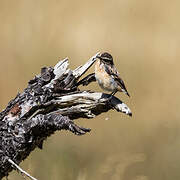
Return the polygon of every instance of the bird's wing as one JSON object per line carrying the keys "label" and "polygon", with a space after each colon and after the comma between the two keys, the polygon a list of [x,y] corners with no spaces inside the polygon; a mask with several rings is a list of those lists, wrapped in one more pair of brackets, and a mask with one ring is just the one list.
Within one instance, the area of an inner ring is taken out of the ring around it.
{"label": "bird's wing", "polygon": [[130,96],[125,86],[124,82],[120,77],[118,72],[114,66],[109,66],[105,65],[105,70],[108,74],[112,76],[121,88],[126,92],[128,96]]}

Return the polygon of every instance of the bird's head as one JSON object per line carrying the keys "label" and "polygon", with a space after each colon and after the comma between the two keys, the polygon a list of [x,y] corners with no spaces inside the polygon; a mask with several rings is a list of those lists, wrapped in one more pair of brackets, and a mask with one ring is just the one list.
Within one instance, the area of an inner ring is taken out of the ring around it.
{"label": "bird's head", "polygon": [[106,52],[105,52],[101,54],[96,57],[98,58],[105,63],[113,65],[114,64],[113,61],[113,57],[111,56],[112,55]]}

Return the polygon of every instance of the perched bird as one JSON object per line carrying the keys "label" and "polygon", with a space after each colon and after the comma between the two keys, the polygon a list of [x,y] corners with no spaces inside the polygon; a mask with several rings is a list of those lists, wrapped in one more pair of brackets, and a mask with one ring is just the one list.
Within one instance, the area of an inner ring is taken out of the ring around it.
{"label": "perched bird", "polygon": [[118,91],[123,92],[129,96],[130,96],[128,92],[122,79],[121,79],[119,74],[114,65],[113,58],[109,53],[105,52],[97,56],[98,60],[96,61],[95,68],[95,77],[99,84],[101,88],[107,91],[112,92],[111,95],[113,95]]}

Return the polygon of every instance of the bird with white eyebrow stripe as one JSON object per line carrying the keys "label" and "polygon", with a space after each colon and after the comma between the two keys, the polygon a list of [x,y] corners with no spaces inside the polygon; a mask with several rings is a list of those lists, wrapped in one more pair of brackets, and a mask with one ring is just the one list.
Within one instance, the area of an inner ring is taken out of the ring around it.
{"label": "bird with white eyebrow stripe", "polygon": [[123,92],[129,96],[130,96],[126,88],[124,83],[119,74],[116,68],[115,67],[113,60],[113,58],[109,53],[105,52],[97,56],[98,60],[96,61],[95,68],[95,77],[99,84],[101,88],[112,93],[110,94],[113,95],[118,91]]}

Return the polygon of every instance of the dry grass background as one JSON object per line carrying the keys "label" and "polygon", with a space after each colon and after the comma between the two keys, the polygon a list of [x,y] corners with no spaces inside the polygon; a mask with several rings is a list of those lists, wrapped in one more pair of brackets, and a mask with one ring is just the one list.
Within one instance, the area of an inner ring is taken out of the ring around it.
{"label": "dry grass background", "polygon": [[[149,1],[139,0],[114,0],[110,1],[104,0],[95,1],[39,0],[0,0],[0,108],[2,109],[7,105],[8,101],[25,88],[29,79],[39,72],[42,66],[52,66],[61,58],[68,56],[70,60],[70,67],[74,68],[81,64],[85,63],[87,59],[99,51],[105,50],[113,54],[115,63],[123,78],[131,95],[130,99],[119,93],[116,95],[127,103],[134,113],[132,119],[114,111],[103,114],[91,120],[81,119],[77,123],[93,129],[91,133],[81,137],[75,136],[68,132],[58,132],[45,142],[43,151],[35,150],[21,166],[40,180],[102,180],[176,180],[180,179],[179,169],[180,165],[180,98],[179,94],[180,86],[179,80],[180,34],[179,10],[180,0],[169,1],[153,0]],[[24,179],[14,171],[8,179]],[[95,83],[86,88],[101,91]],[[105,121],[107,116],[109,120]]]}

